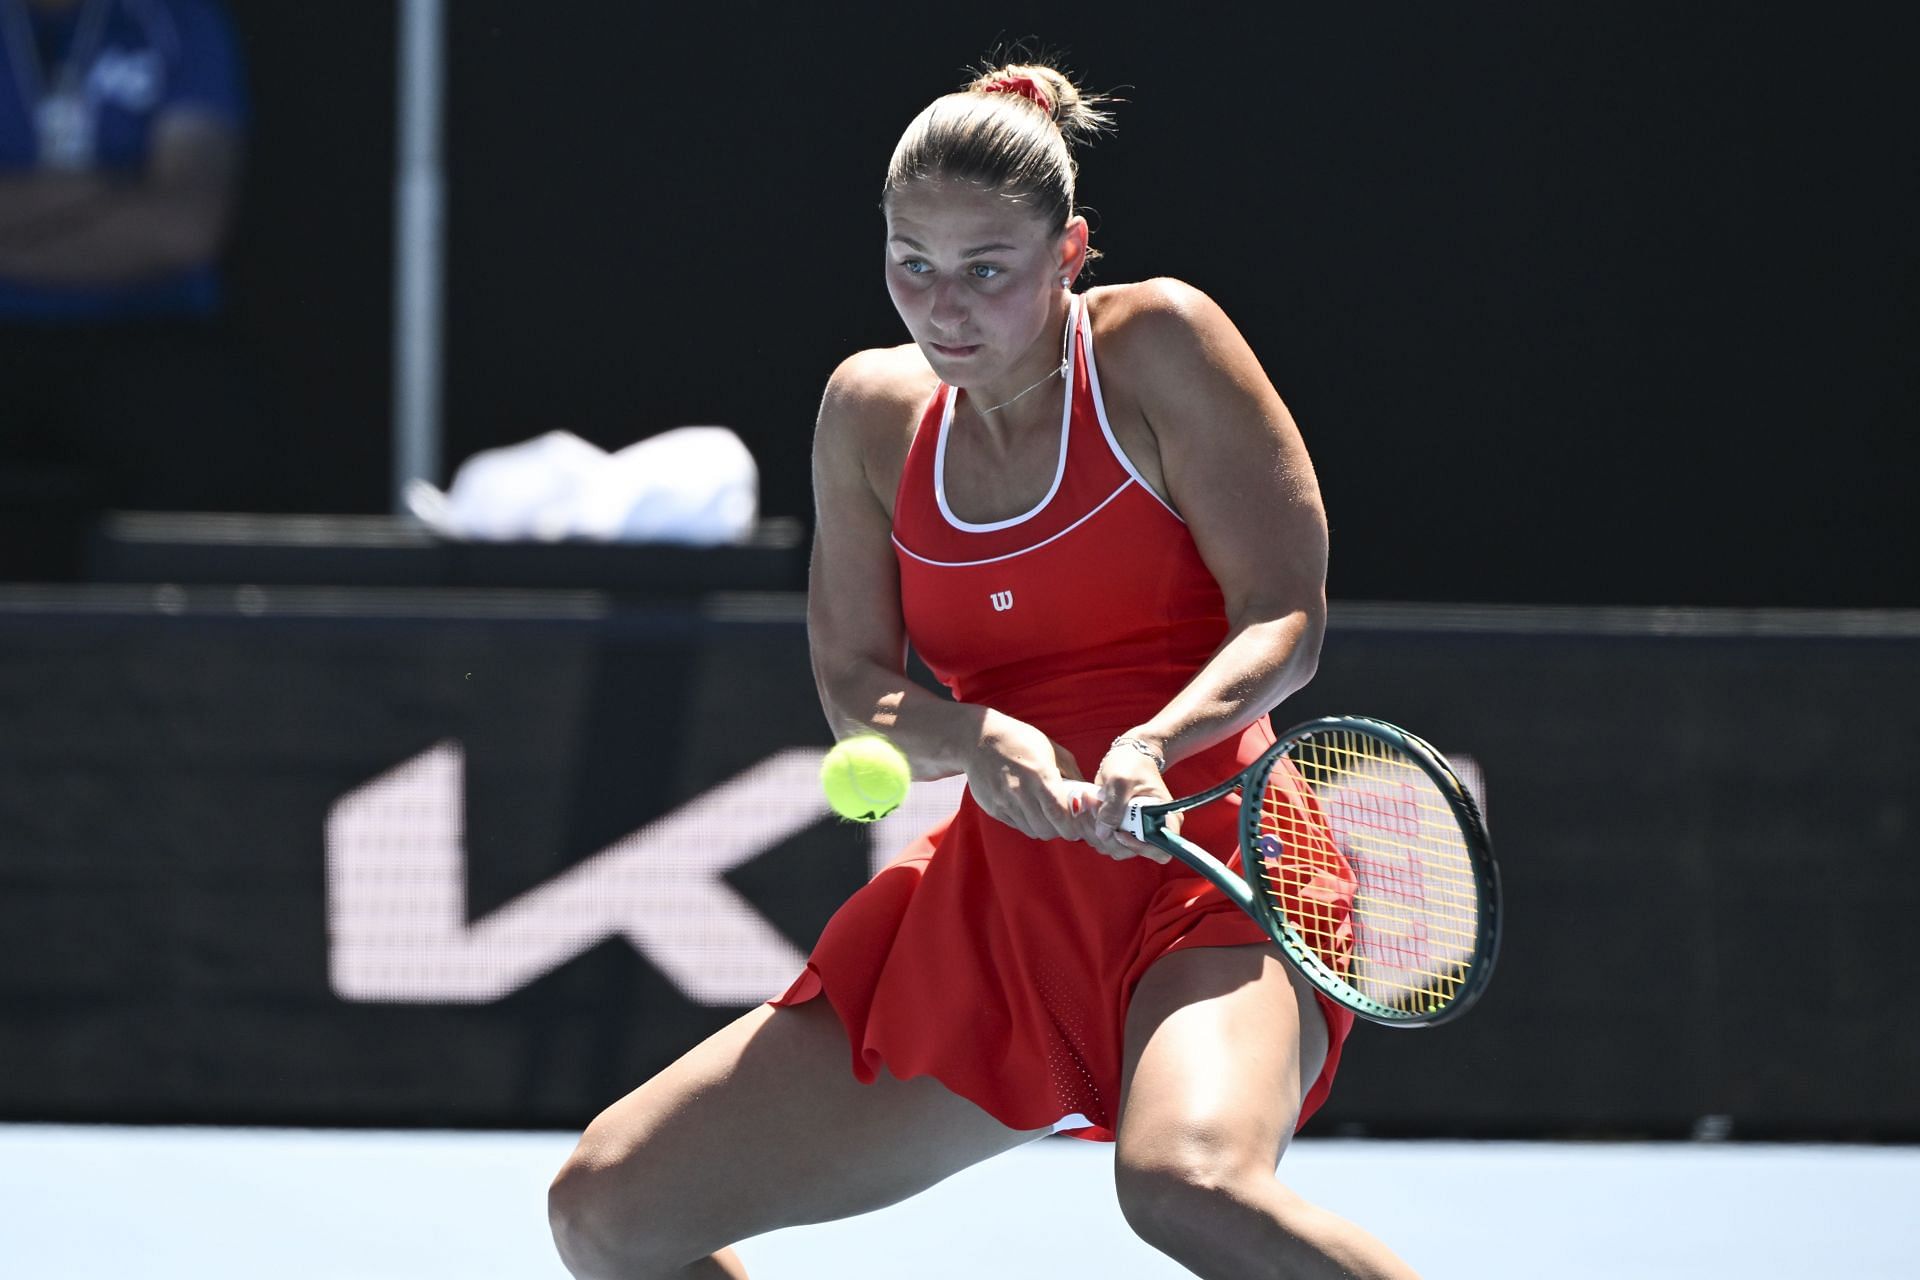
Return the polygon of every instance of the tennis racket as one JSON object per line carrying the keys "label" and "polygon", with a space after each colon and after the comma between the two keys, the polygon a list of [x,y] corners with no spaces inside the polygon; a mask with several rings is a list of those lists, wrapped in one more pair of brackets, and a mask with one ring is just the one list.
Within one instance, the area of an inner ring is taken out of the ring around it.
{"label": "tennis racket", "polygon": [[[1384,721],[1336,716],[1298,725],[1238,775],[1203,792],[1162,804],[1130,803],[1123,829],[1177,857],[1211,882],[1265,928],[1292,966],[1328,997],[1373,1022],[1400,1027],[1438,1024],[1465,1012],[1487,986],[1497,953],[1501,922],[1499,876],[1478,806],[1443,757],[1423,740]],[[1166,828],[1169,816],[1224,797],[1237,789],[1241,795],[1239,838],[1244,874]],[[1090,784],[1080,784],[1082,801],[1097,794]]]}

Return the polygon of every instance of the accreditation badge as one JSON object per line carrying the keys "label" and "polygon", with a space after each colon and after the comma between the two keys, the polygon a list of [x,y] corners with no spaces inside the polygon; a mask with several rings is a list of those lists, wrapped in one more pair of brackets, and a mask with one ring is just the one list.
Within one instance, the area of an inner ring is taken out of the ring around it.
{"label": "accreditation badge", "polygon": [[34,117],[40,163],[46,168],[75,171],[91,169],[95,158],[96,115],[93,105],[82,91],[47,94],[38,102]]}

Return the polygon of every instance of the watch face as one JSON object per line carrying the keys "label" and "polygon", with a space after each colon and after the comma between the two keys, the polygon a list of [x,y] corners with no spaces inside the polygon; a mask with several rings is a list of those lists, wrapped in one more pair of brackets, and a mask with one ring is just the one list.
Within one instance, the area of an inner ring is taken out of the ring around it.
{"label": "watch face", "polygon": [[95,123],[93,107],[81,93],[60,93],[43,98],[36,109],[35,120],[39,157],[45,167],[81,171],[92,166],[94,157]]}

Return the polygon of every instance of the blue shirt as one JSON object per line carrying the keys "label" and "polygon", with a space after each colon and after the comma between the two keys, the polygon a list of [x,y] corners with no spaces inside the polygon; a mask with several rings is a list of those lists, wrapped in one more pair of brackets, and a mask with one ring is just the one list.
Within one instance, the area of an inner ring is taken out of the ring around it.
{"label": "blue shirt", "polygon": [[[46,78],[73,58],[77,39],[92,34],[74,70],[91,107],[93,172],[137,175],[148,167],[154,122],[170,108],[189,107],[224,119],[237,132],[245,127],[247,106],[237,40],[219,0],[88,0],[52,14],[19,0],[0,0],[0,6],[15,6],[26,15],[38,48],[26,52],[15,47],[18,15],[0,14],[0,174],[33,169],[39,164],[32,85],[21,83],[22,52],[34,57]],[[75,321],[209,315],[219,308],[218,268],[209,263],[176,275],[131,285],[45,286],[0,277],[0,321]],[[93,33],[82,30],[90,4],[107,6]]]}

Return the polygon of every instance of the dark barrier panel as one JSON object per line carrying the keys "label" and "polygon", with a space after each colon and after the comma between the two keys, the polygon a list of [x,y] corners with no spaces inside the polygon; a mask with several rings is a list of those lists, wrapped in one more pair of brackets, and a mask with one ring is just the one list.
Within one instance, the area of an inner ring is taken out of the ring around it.
{"label": "dark barrier panel", "polygon": [[[153,587],[0,596],[0,1118],[572,1126],[789,976],[832,908],[869,873],[869,832],[827,820],[811,777],[826,736],[812,693],[796,596],[744,596],[642,611],[597,594]],[[1359,1029],[1319,1132],[1685,1134],[1701,1123],[1747,1135],[1920,1138],[1907,938],[1920,907],[1914,804],[1920,765],[1920,619],[1905,615],[1535,613],[1339,608],[1319,678],[1279,718],[1358,710],[1407,723],[1468,764],[1480,780],[1510,893],[1507,944],[1490,994],[1464,1022],[1420,1033]],[[889,848],[945,797],[923,783],[921,809],[871,833]]]}
{"label": "dark barrier panel", "polygon": [[[1300,418],[1337,528],[1334,591],[1348,597],[1703,604],[1920,605],[1911,577],[1882,571],[1882,549],[1906,541],[1920,404],[1920,311],[1913,306],[1916,144],[1918,8],[1887,4],[1840,19],[1782,3],[1704,5],[1243,5],[1173,15],[1161,4],[963,6],[903,15],[898,5],[630,4],[463,0],[446,8],[447,462],[563,427],[611,448],[685,422],[733,426],[761,461],[766,512],[807,520],[810,424],[829,372],[854,349],[905,340],[882,286],[879,187],[892,146],[911,116],[1000,40],[1029,34],[1063,51],[1092,87],[1118,92],[1117,132],[1085,153],[1079,189],[1105,256],[1094,283],[1177,275],[1220,299]],[[232,510],[379,512],[389,505],[396,4],[231,3],[248,58],[255,117],[230,269],[235,352],[261,383],[261,434],[282,466],[213,447],[190,419],[147,422],[184,466],[215,471]],[[1408,541],[1410,519],[1442,535]]]}

